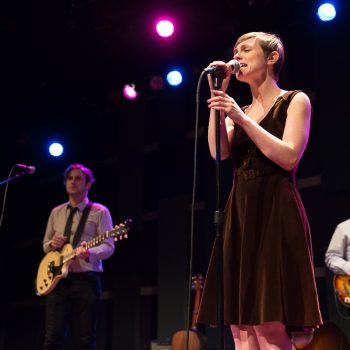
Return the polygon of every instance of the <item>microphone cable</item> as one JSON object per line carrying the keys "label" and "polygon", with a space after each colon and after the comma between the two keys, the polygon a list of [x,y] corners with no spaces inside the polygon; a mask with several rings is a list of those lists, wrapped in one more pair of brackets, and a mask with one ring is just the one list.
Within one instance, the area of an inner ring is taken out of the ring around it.
{"label": "microphone cable", "polygon": [[[9,181],[6,182],[6,184],[3,199],[2,208],[0,218],[0,231],[1,229],[5,210],[7,195],[8,191]],[[9,173],[8,178],[9,179],[10,179],[13,172],[16,166],[16,165],[17,164],[13,165]]]}
{"label": "microphone cable", "polygon": [[190,231],[190,244],[189,261],[188,284],[188,293],[186,327],[186,350],[189,350],[189,339],[190,325],[191,309],[192,285],[193,263],[194,239],[194,222],[195,204],[197,181],[197,171],[198,137],[199,111],[200,93],[200,89],[203,77],[207,72],[203,70],[200,76],[197,84],[196,95],[196,106],[195,119],[194,142],[193,165],[193,174],[192,195],[191,208]]}

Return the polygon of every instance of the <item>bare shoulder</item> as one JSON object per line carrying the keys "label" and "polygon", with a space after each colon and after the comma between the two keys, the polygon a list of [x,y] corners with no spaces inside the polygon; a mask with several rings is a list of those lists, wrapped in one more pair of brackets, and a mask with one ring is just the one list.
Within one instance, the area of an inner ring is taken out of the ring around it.
{"label": "bare shoulder", "polygon": [[311,105],[310,100],[307,94],[301,91],[297,93],[296,93],[292,99],[291,102],[291,104],[297,104],[306,105]]}
{"label": "bare shoulder", "polygon": [[311,116],[311,103],[309,98],[308,95],[303,92],[297,92],[292,99],[288,108],[288,114],[292,113],[293,114],[299,114],[307,116]]}

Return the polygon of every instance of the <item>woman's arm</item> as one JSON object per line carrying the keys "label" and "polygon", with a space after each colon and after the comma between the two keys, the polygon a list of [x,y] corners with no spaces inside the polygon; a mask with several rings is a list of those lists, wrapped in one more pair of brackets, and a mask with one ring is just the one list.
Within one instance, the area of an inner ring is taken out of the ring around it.
{"label": "woman's arm", "polygon": [[[311,106],[310,101],[306,94],[302,93],[296,94],[289,106],[287,112],[287,117],[284,132],[282,139],[276,137],[264,129],[256,122],[246,115],[232,98],[220,91],[215,91],[214,96],[209,105],[210,108],[219,110],[226,113],[233,122],[239,124],[264,155],[281,167],[287,170],[293,169],[298,163],[306,147],[308,140],[310,127],[311,113]],[[231,143],[233,138],[228,138],[227,144]]]}
{"label": "woman's arm", "polygon": [[[221,154],[220,159],[226,159],[230,156],[231,152],[232,139],[233,139],[234,124],[232,120],[227,117],[225,119],[224,113],[220,111],[220,136],[221,140],[220,147],[220,152]],[[210,152],[212,158],[216,159],[216,134],[215,136],[216,127],[215,122],[216,124],[215,110],[211,108],[210,114],[208,132],[208,140]]]}

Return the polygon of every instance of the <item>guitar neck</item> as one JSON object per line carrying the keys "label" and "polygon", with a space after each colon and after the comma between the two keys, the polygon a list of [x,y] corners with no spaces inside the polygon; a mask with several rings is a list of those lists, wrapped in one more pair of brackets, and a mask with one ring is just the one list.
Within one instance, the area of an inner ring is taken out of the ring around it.
{"label": "guitar neck", "polygon": [[86,248],[91,248],[96,246],[100,244],[106,239],[110,237],[112,232],[115,232],[115,230],[110,230],[112,231],[107,231],[104,233],[98,236],[97,236],[91,240],[86,243]]}
{"label": "guitar neck", "polygon": [[194,305],[193,309],[192,318],[192,329],[196,329],[197,327],[197,321],[196,323],[198,313],[199,313],[200,300],[201,296],[201,290],[199,289],[197,289],[195,295]]}
{"label": "guitar neck", "polygon": [[202,279],[203,279],[202,275],[196,275],[195,280],[195,295],[193,308],[192,317],[192,323],[191,328],[192,330],[196,330],[197,328],[197,318],[199,311],[201,297],[202,291],[202,283],[203,283]]}
{"label": "guitar neck", "polygon": [[[108,238],[111,237],[115,237],[116,235],[116,229],[112,229],[112,230],[104,232],[103,234],[97,236],[91,240],[87,242],[86,241],[85,247],[87,248],[91,248],[101,244],[102,243]],[[72,251],[62,257],[62,263],[65,263],[72,259],[74,259],[76,256],[76,249],[73,249]]]}

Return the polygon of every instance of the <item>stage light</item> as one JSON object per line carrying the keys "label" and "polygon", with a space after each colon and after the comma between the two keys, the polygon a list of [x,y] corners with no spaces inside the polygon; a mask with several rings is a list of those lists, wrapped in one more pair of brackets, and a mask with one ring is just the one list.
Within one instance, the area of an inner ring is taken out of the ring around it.
{"label": "stage light", "polygon": [[134,84],[126,84],[123,89],[123,93],[126,98],[129,99],[136,99],[138,96],[138,92],[137,92]]}
{"label": "stage light", "polygon": [[167,75],[167,82],[172,86],[177,86],[181,84],[183,79],[182,76],[181,72],[177,70],[171,70]]}
{"label": "stage light", "polygon": [[170,20],[164,19],[163,20],[159,20],[156,24],[156,30],[159,36],[166,38],[170,37],[174,32],[174,25]]}
{"label": "stage light", "polygon": [[323,3],[323,4],[319,6],[317,13],[318,16],[321,21],[331,21],[335,18],[336,14],[336,11],[335,6],[331,3]]}
{"label": "stage light", "polygon": [[60,143],[54,142],[56,143],[52,143],[49,147],[49,152],[52,156],[57,157],[61,156],[63,153],[64,148],[63,147]]}

